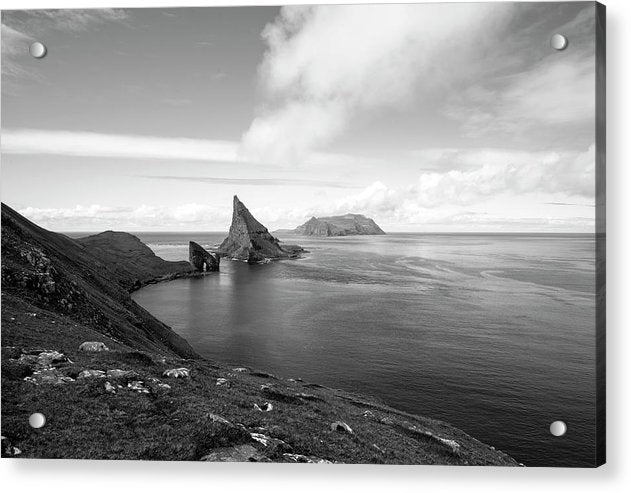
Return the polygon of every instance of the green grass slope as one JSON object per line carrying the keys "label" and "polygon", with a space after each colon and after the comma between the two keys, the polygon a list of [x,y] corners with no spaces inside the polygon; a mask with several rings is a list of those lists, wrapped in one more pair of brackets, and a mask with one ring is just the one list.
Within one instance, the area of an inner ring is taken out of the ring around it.
{"label": "green grass slope", "polygon": [[[517,466],[513,459],[444,422],[400,412],[376,400],[294,379],[283,379],[253,369],[233,368],[196,357],[183,340],[131,301],[127,292],[124,255],[116,258],[116,268],[111,268],[104,254],[98,259],[80,243],[37,227],[4,205],[2,211],[2,453],[4,457],[115,459],[307,462],[483,465]],[[32,412],[42,412],[48,420],[41,429],[32,429],[27,422]],[[88,353],[78,348],[86,341],[103,343],[109,350]]]}

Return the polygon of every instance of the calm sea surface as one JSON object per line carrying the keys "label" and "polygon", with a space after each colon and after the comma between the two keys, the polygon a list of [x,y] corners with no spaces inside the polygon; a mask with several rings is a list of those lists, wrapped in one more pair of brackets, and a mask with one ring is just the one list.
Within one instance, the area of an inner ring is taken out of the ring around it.
{"label": "calm sea surface", "polygon": [[[216,360],[375,396],[391,405],[410,412],[446,420],[484,442],[506,452],[527,465],[592,465],[595,449],[595,348],[594,235],[495,235],[393,234],[373,237],[320,238],[283,236],[286,241],[299,243],[310,251],[303,259],[250,266],[242,262],[222,261],[221,272],[149,286],[133,294],[135,300],[189,341],[200,354]],[[137,234],[160,256],[169,260],[187,259],[189,239],[211,248],[224,239],[225,233]],[[560,418],[568,424],[568,434],[559,438],[549,435],[549,423]]]}

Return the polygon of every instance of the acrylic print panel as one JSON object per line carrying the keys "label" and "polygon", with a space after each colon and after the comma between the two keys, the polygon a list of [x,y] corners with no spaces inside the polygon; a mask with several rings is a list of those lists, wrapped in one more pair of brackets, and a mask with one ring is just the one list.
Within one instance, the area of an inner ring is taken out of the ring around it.
{"label": "acrylic print panel", "polygon": [[593,467],[604,463],[604,7],[592,2],[555,3],[460,3],[448,4],[4,11],[2,20],[2,456],[6,457],[232,461]]}

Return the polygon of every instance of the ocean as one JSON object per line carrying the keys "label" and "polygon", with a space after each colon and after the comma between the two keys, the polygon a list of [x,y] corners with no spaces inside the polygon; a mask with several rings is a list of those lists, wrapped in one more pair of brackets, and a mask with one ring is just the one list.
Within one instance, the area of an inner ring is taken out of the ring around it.
{"label": "ocean", "polygon": [[[223,259],[220,272],[148,286],[132,294],[136,301],[182,336],[203,356],[215,360],[373,396],[393,407],[450,422],[478,439],[508,453],[527,466],[590,466],[595,460],[595,235],[545,234],[389,234],[385,236],[329,238],[282,236],[289,243],[299,243],[309,251],[302,259],[254,265]],[[167,260],[187,260],[189,239],[212,249],[227,233],[136,233],[156,254]],[[563,437],[551,436],[548,425],[555,420],[565,420],[569,429]]]}

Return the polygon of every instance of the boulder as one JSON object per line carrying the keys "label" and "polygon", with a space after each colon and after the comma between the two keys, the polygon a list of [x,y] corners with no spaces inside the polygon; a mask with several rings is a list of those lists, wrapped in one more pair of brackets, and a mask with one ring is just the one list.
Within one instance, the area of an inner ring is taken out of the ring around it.
{"label": "boulder", "polygon": [[252,440],[257,442],[265,447],[267,451],[267,455],[271,457],[279,457],[283,454],[292,452],[292,447],[284,441],[280,439],[271,437],[261,433],[250,433]]}
{"label": "boulder", "polygon": [[155,393],[154,394],[168,391],[172,388],[170,385],[163,382],[156,378],[148,378],[146,384],[151,392]]}
{"label": "boulder", "polygon": [[163,374],[164,377],[175,378],[190,378],[190,369],[185,368],[181,367],[183,368],[177,368],[169,369],[164,371]]}
{"label": "boulder", "polygon": [[103,342],[93,341],[88,341],[82,343],[79,347],[79,351],[90,352],[95,352],[108,351],[109,349]]}
{"label": "boulder", "polygon": [[48,367],[54,364],[65,362],[69,362],[69,359],[63,354],[59,352],[55,351],[43,351],[38,356],[38,364],[43,367]]}
{"label": "boulder", "polygon": [[401,425],[403,429],[409,432],[413,435],[421,436],[431,440],[443,446],[448,449],[451,453],[455,454],[459,454],[461,446],[457,441],[440,436],[428,430],[417,427],[406,422]]}
{"label": "boulder", "polygon": [[287,453],[283,453],[282,455],[285,460],[289,462],[300,463],[321,463],[332,464],[332,462],[328,460],[315,457],[309,457],[301,454]]}
{"label": "boulder", "polygon": [[45,369],[35,371],[32,375],[24,378],[24,380],[35,385],[59,385],[75,381],[70,377],[64,375],[57,368],[47,368]]}
{"label": "boulder", "polygon": [[81,371],[77,377],[77,379],[99,378],[104,378],[106,377],[106,373],[104,371],[100,370],[88,369],[89,370],[85,370]]}
{"label": "boulder", "polygon": [[147,393],[147,394],[151,391],[147,388],[146,388],[143,381],[132,381],[127,384],[127,388],[134,391],[141,393]]}
{"label": "boulder", "polygon": [[259,406],[256,402],[253,406],[255,410],[263,412],[269,412],[273,410],[273,406],[270,402],[266,402]]}
{"label": "boulder", "polygon": [[254,446],[247,444],[217,448],[200,459],[201,461],[220,462],[253,462],[268,461],[265,455],[259,452]]}
{"label": "boulder", "polygon": [[342,421],[336,421],[332,423],[330,427],[332,431],[336,431],[343,432],[350,434],[354,434],[353,430],[351,429],[349,425]]}
{"label": "boulder", "polygon": [[6,436],[0,436],[0,446],[2,454],[1,453],[2,457],[14,457],[19,455],[22,453],[20,449],[13,445],[12,441]]}
{"label": "boulder", "polygon": [[219,415],[210,412],[205,414],[205,417],[211,421],[211,422],[216,423],[232,426],[232,423],[225,418]]}
{"label": "boulder", "polygon": [[107,370],[106,375],[109,378],[132,379],[137,379],[139,376],[137,372],[131,370],[111,369],[112,370]]}

